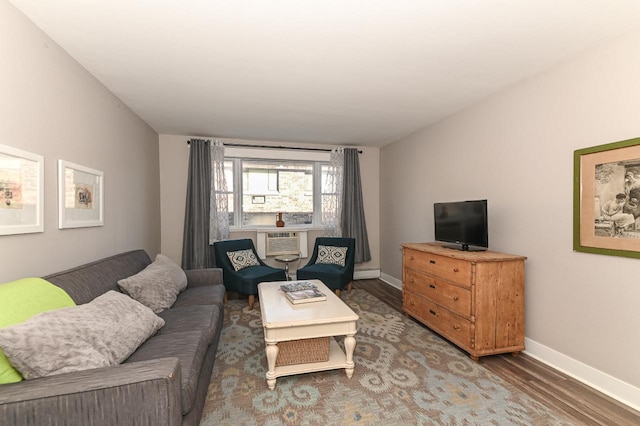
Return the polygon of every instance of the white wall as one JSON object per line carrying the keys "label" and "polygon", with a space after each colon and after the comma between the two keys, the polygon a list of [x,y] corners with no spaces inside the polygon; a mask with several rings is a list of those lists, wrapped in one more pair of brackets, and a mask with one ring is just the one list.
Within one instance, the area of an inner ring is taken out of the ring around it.
{"label": "white wall", "polygon": [[[44,233],[0,236],[0,283],[27,276],[40,276],[130,249],[145,248],[152,256],[160,250],[158,135],[73,59],[6,1],[0,0],[0,112],[0,143],[45,156]],[[62,159],[105,172],[104,227],[59,230],[57,210],[57,159]]]}
{"label": "white wall", "polygon": [[[160,152],[162,228],[162,252],[176,261],[180,263],[182,252],[183,231],[189,152],[187,142],[193,136],[175,135],[159,135]],[[373,270],[377,272],[380,268],[379,201],[379,148],[371,147],[357,147],[364,152],[360,156],[360,162],[363,196],[363,200],[372,260],[355,266],[357,271]],[[332,148],[325,145],[303,145],[289,142],[257,141],[223,139],[227,141],[242,144],[296,146],[320,148]],[[242,233],[230,233],[232,238],[255,238],[255,233],[240,232]],[[314,239],[310,237],[309,244],[312,251]],[[272,261],[266,262],[282,268],[282,264],[277,265]]]}
{"label": "white wall", "polygon": [[537,355],[578,376],[640,408],[640,369],[637,365],[640,288],[640,260],[572,252],[572,188],[574,150],[640,136],[639,102],[640,96],[640,33],[634,33],[605,46],[590,51],[543,74],[519,84],[439,123],[381,149],[381,207],[382,271],[395,279],[401,279],[401,253],[398,248],[402,242],[433,240],[433,202],[487,197],[489,201],[490,249],[528,256],[526,264],[526,334],[529,349]]}

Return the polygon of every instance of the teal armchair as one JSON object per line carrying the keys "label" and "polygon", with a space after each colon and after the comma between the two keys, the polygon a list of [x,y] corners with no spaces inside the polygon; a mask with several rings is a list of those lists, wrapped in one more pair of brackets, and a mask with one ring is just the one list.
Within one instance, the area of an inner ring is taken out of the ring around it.
{"label": "teal armchair", "polygon": [[[318,237],[315,242],[313,254],[305,266],[297,270],[297,280],[317,279],[321,280],[325,285],[339,295],[341,290],[346,287],[350,290],[354,274],[355,246],[355,238],[324,237]],[[346,248],[346,253],[342,250],[338,250],[332,249],[333,247]],[[320,246],[329,247],[323,251],[319,249]],[[339,264],[343,259],[344,265]]]}
{"label": "teal armchair", "polygon": [[[272,267],[263,262],[258,256],[252,239],[240,239],[238,240],[230,240],[215,242],[214,247],[216,266],[222,269],[224,285],[227,291],[234,291],[249,295],[249,310],[253,309],[254,304],[257,293],[257,287],[260,282],[275,281],[286,281],[285,270]],[[249,250],[254,254],[254,259],[250,259],[249,263],[255,262],[256,264],[248,266],[244,266],[237,271],[233,263],[228,254],[229,253],[237,252],[242,250]]]}

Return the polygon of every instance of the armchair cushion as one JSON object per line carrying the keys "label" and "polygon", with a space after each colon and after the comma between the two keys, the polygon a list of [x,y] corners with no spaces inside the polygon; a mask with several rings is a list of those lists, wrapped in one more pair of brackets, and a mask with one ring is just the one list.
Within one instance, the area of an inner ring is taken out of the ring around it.
{"label": "armchair cushion", "polygon": [[323,245],[319,245],[317,258],[315,264],[335,264],[341,266],[345,266],[345,262],[347,251],[347,247],[327,246]]}
{"label": "armchair cushion", "polygon": [[255,266],[260,265],[258,261],[252,250],[247,249],[243,250],[228,252],[227,251],[227,255],[233,267],[236,272],[242,269],[246,268],[250,266]]}

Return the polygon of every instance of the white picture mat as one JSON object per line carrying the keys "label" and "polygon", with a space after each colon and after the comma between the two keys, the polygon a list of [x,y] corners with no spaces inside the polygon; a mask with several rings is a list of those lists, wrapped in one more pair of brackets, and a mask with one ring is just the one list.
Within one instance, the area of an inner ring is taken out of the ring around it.
{"label": "white picture mat", "polygon": [[104,225],[104,204],[103,200],[104,186],[104,175],[101,171],[62,160],[58,160],[58,186],[59,228],[95,227]]}
{"label": "white picture mat", "polygon": [[0,145],[0,235],[6,235],[44,232],[44,216],[43,212],[44,200],[44,156],[35,154],[5,145]]}

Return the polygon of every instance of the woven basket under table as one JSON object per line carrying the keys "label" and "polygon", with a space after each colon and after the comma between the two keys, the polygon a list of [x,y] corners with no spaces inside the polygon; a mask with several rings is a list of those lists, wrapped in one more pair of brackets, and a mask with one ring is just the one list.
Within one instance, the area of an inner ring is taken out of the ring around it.
{"label": "woven basket under table", "polygon": [[286,341],[277,343],[279,350],[276,362],[276,366],[280,366],[305,363],[324,362],[329,360],[329,337],[316,338]]}

